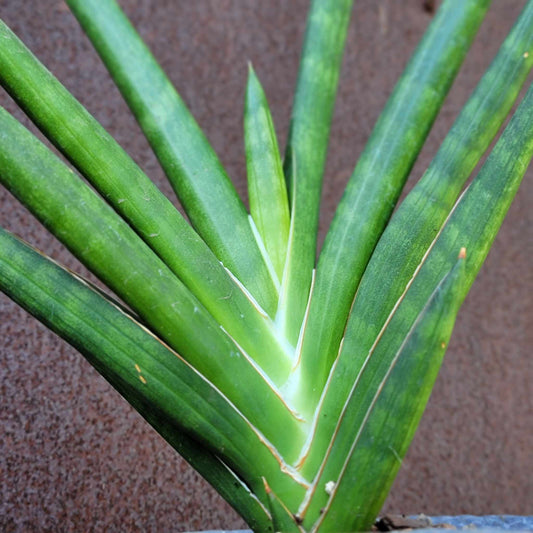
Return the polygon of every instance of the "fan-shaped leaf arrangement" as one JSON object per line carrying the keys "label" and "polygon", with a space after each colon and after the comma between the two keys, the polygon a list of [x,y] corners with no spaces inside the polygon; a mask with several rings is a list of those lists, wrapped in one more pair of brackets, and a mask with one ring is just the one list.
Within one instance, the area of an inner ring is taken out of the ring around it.
{"label": "fan-shaped leaf arrangement", "polygon": [[444,1],[399,80],[355,168],[315,265],[318,211],[329,130],[352,0],[313,0],[311,4],[286,152],[281,157],[265,93],[250,66],[244,120],[250,208],[249,215],[218,159],[188,109],[114,0],[68,0],[69,6],[92,41],[141,126],[189,217],[190,224],[103,128],[2,23],[0,27],[0,76],[2,85],[71,164],[65,163],[4,110],[0,111],[0,181],[123,302],[117,303],[4,230],[0,230],[0,289],[77,348],[142,415],[221,493],[256,531],[367,531],[380,509],[423,412],[452,331],[455,316],[482,263],[533,155],[533,90],[529,90],[484,163],[466,189],[464,185],[496,135],[518,95],[533,62],[533,1],[529,1],[423,176],[391,217],[409,172],[490,3],[486,0]]}

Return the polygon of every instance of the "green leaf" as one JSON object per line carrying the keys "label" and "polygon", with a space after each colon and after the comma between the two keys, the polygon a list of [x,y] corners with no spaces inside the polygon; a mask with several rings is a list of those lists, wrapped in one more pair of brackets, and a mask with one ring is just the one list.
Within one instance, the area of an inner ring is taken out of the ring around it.
{"label": "green leaf", "polygon": [[217,491],[235,510],[245,521],[253,531],[259,531],[267,533],[274,533],[274,529],[270,515],[266,507],[259,499],[228,466],[215,455],[208,451],[198,442],[191,439],[185,434],[177,432],[174,427],[169,424],[164,416],[159,416],[153,411],[152,406],[141,404],[136,406],[135,402],[129,401],[137,410],[180,455],[207,481],[214,487]]}
{"label": "green leaf", "polygon": [[[347,424],[350,410],[356,411],[360,422],[355,426],[350,426],[350,446],[348,451],[336,449],[337,441],[330,449],[315,483],[315,488],[307,509],[311,521],[320,516],[313,526],[322,531],[337,531],[337,523],[352,531],[369,531],[375,518],[382,506],[418,425],[428,400],[450,338],[457,313],[464,297],[462,286],[465,275],[465,252],[461,251],[458,260],[452,269],[439,283],[415,321],[401,345],[388,364],[388,368],[372,398],[361,398],[356,392],[347,405],[345,413]],[[322,489],[329,481],[330,487],[328,491]],[[337,431],[342,432],[342,421]],[[345,505],[348,500],[354,505]]]}
{"label": "green leaf", "polygon": [[88,112],[32,54],[0,20],[0,82],[44,133],[156,253],[238,343],[275,381],[283,382],[290,369],[291,352],[277,334],[273,323],[227,271],[205,243],[195,232],[176,209],[118,144]]}
{"label": "green leaf", "polygon": [[278,313],[278,322],[292,345],[296,345],[305,311],[315,262],[320,197],[328,140],[344,46],[353,0],[312,0],[310,9],[305,36],[284,164],[290,201],[291,220],[288,255],[282,286],[280,307]]}
{"label": "green leaf", "polygon": [[498,53],[461,112],[428,169],[395,213],[380,240],[369,263],[357,293],[352,312],[351,327],[357,334],[363,347],[370,346],[419,266],[450,213],[467,179],[497,133],[516,98],[533,64],[533,2],[529,1]]}
{"label": "green leaf", "polygon": [[[320,444],[310,452],[309,468],[313,465],[312,454],[322,461],[318,470],[317,487],[331,479],[343,482],[338,486],[339,498],[344,490],[357,496],[375,491],[376,506],[373,510],[361,509],[362,519],[368,521],[386,496],[384,487],[392,482],[396,469],[391,472],[384,468],[379,488],[376,477],[380,462],[379,449],[384,462],[388,452],[401,458],[406,451],[408,441],[421,414],[416,414],[412,422],[408,411],[403,415],[399,414],[396,424],[398,433],[394,436],[394,428],[385,427],[386,409],[392,410],[391,405],[398,400],[402,410],[402,400],[393,396],[388,399],[384,393],[383,408],[379,409],[376,415],[370,416],[377,398],[383,393],[387,376],[394,372],[395,358],[391,355],[401,353],[404,343],[409,344],[409,332],[416,331],[419,313],[431,296],[432,289],[454,266],[458,249],[467,250],[463,281],[453,289],[453,308],[458,307],[466,295],[486,256],[530,162],[533,155],[533,87],[532,85],[504,132],[476,177],[457,204],[385,323],[377,335],[370,350],[361,345],[361,337],[349,321],[344,343],[323,403],[316,430],[318,444],[324,437],[328,444],[320,451]],[[405,391],[407,395],[427,397],[432,379],[423,386],[416,382]],[[396,444],[389,450],[373,446],[380,440],[381,427],[393,433],[388,439]],[[444,331],[451,331],[455,312],[442,316]],[[340,519],[342,512],[337,503],[331,521]],[[331,419],[336,421],[334,429],[327,421]],[[353,438],[353,428],[358,428],[355,442]],[[432,344],[438,348],[439,337]],[[352,454],[358,447],[359,451],[348,461]],[[388,457],[389,464],[394,463],[393,457]],[[309,475],[305,467],[301,473]],[[441,342],[446,344],[446,333]],[[319,499],[313,505],[321,506]],[[418,369],[409,371],[416,375]]]}
{"label": "green leaf", "polygon": [[[294,449],[302,432],[301,424],[289,406],[283,402],[277,389],[240,347],[224,331],[202,305],[121,218],[93,191],[28,131],[4,110],[0,108],[0,129],[3,137],[0,146],[0,181],[97,276],[137,313],[146,324],[163,340],[195,366],[197,370],[218,387],[255,423],[269,436],[276,434],[275,428],[280,424],[293,432],[292,438],[278,432],[277,444],[282,452]],[[258,401],[250,402],[250,396],[255,396]]]}
{"label": "green leaf", "polygon": [[441,231],[429,248],[427,256],[414,277],[410,291],[419,303],[428,284],[448,268],[452,261],[452,250],[459,245],[466,247],[468,252],[464,292],[469,290],[489,251],[533,156],[533,85],[530,85],[526,94],[492,151],[475,178],[462,195],[451,212]]}
{"label": "green leaf", "polygon": [[269,315],[274,316],[277,308],[278,293],[253,234],[245,208],[213,150],[181,98],[131,24],[114,0],[68,0],[67,3],[89,37],[138,121],[195,228],[220,260],[252,294]]}
{"label": "green leaf", "polygon": [[[468,251],[465,270],[465,279],[460,288],[462,299],[466,294],[484,260],[514,196],[533,154],[533,87],[531,87],[479,173],[457,204],[388,316],[386,322],[375,332],[373,322],[366,323],[364,332],[360,326],[360,316],[350,318],[340,354],[333,367],[317,416],[313,439],[310,444],[302,472],[304,476],[311,477],[317,472],[326,452],[332,445],[334,435],[335,446],[347,452],[350,448],[353,429],[361,425],[360,417],[346,409],[352,398],[358,398],[361,406],[368,403],[374,396],[384,375],[388,372],[392,354],[396,353],[428,299],[433,289],[455,264],[458,250],[464,247]],[[344,452],[338,451],[336,457],[342,457]]]}
{"label": "green leaf", "polygon": [[337,353],[357,287],[374,248],[390,216],[407,177],[456,74],[483,19],[489,5],[488,0],[446,0],[442,4],[404,71],[385,107],[355,168],[328,232],[319,260],[301,357],[303,397],[317,399]]}
{"label": "green leaf", "polygon": [[271,262],[279,283],[282,278],[286,259],[290,219],[286,186],[274,127],[267,100],[262,87],[250,63],[245,103],[244,122],[250,212],[268,257],[267,263]]}
{"label": "green leaf", "polygon": [[263,437],[243,415],[215,386],[196,371],[181,357],[115,305],[103,297],[82,281],[0,228],[0,289],[81,352],[92,365],[175,447],[204,475],[219,484],[219,488],[231,502],[248,509],[248,513],[264,523],[265,507],[260,505],[256,497],[239,482],[238,487],[228,464],[260,495],[264,494],[261,476],[268,475],[278,490],[285,490],[294,480],[280,472],[278,460]]}

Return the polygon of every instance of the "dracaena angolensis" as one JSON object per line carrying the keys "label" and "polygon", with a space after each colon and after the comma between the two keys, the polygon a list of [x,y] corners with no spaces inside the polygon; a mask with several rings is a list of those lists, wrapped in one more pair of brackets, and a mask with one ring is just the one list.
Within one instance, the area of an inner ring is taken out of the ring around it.
{"label": "dracaena angolensis", "polygon": [[352,0],[315,0],[311,3],[286,150],[280,153],[267,98],[251,65],[247,83],[244,122],[250,208],[248,213],[216,155],[185,104],[114,0],[67,0],[68,5],[88,35],[141,126],[190,219],[191,226],[107,132],[6,27],[0,23],[0,82],[73,167],[74,171],[8,113],[0,109],[0,181],[128,306],[123,306],[0,228],[0,288],[80,351],[167,441],[210,481],[256,531],[347,531],[368,529],[382,505],[423,412],[449,340],[458,309],[481,266],[533,154],[533,89],[529,90],[471,184],[464,186],[508,115],[533,64],[533,0],[529,1],[488,69],[476,87],[422,178],[391,217],[404,183],[489,6],[488,0],[444,0],[390,97],[353,172],[319,257],[315,263],[318,211],[328,139],[345,38],[352,9]]}

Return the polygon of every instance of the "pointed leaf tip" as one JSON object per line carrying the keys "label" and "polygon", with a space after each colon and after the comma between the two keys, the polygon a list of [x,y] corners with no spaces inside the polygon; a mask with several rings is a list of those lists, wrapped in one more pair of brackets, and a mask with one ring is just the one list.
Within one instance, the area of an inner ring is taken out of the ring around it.
{"label": "pointed leaf tip", "polygon": [[249,72],[246,89],[244,122],[250,213],[260,238],[260,247],[265,256],[265,261],[269,266],[272,277],[278,284],[282,278],[286,257],[290,223],[289,207],[281,159],[273,123],[266,96],[259,79],[249,62]]}

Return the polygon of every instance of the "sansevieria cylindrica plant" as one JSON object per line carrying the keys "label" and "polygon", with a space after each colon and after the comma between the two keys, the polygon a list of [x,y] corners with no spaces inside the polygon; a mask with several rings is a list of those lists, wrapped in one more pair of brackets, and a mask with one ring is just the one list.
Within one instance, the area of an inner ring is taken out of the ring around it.
{"label": "sansevieria cylindrica plant", "polygon": [[456,314],[486,256],[533,155],[533,88],[529,89],[482,165],[475,169],[503,125],[533,65],[533,0],[529,0],[420,180],[392,214],[409,173],[486,12],[490,0],[444,0],[393,91],[355,167],[317,259],[318,216],[328,138],[343,51],[353,0],[311,0],[287,146],[283,154],[279,150],[266,96],[251,65],[246,90],[244,125],[249,198],[249,214],[214,152],[186,106],[114,0],[66,0],[70,8],[95,47],[139,123],[189,218],[188,222],[119,145],[4,24],[0,23],[0,83],[70,164],[57,156],[5,110],[0,109],[0,181],[113,293],[112,297],[27,245],[12,234],[0,228],[0,289],[75,347],[180,454],[210,482],[255,531],[364,531],[370,528],[385,499],[424,410],[452,332]]}

